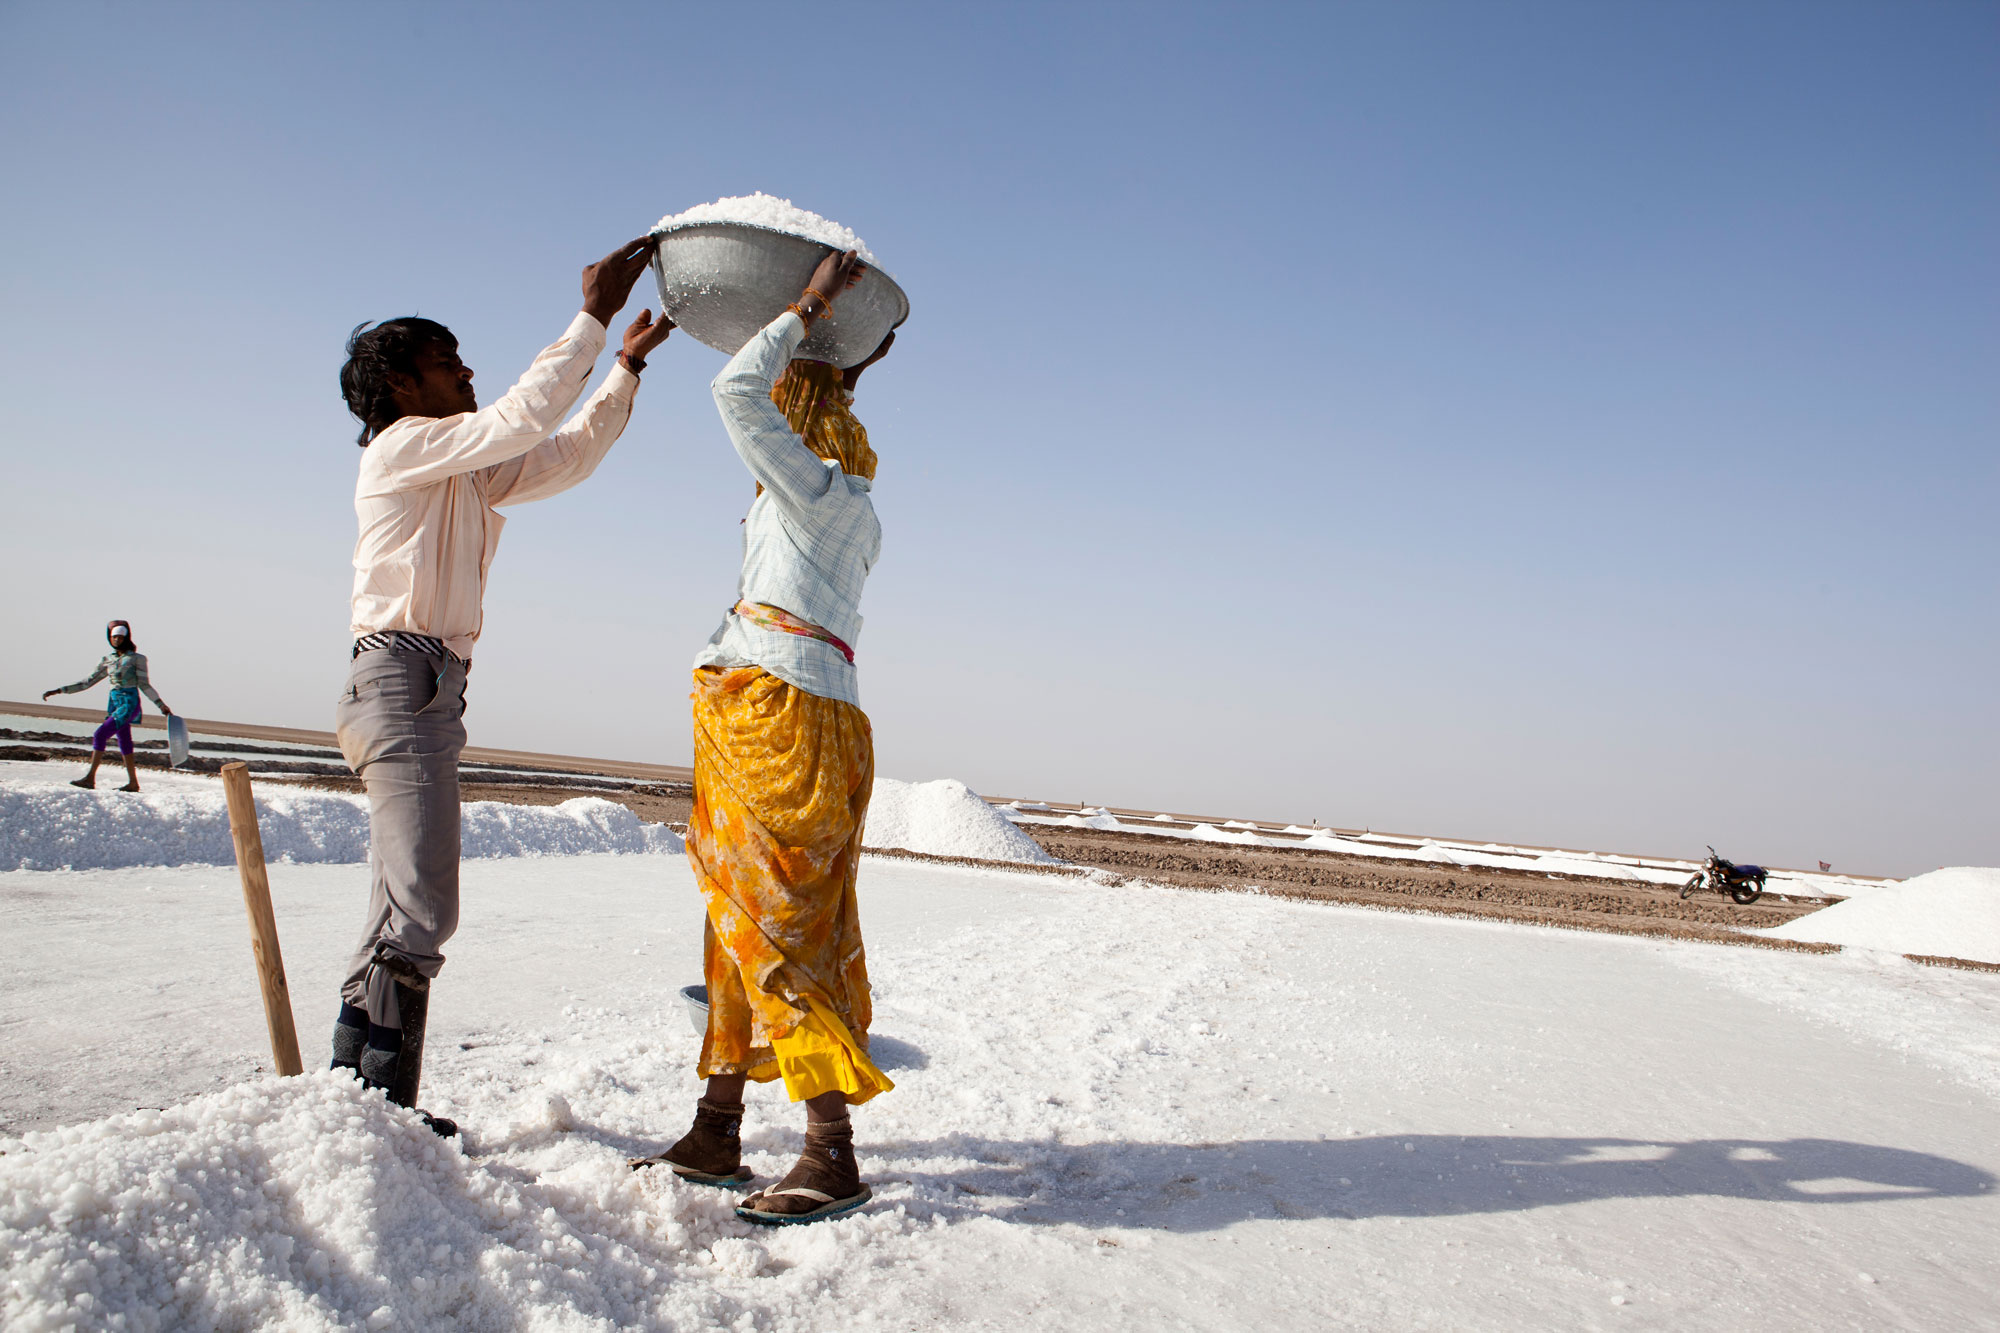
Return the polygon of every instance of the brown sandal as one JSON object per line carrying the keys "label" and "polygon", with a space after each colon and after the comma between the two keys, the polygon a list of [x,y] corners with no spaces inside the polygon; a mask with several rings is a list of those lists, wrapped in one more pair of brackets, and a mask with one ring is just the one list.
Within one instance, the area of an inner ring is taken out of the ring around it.
{"label": "brown sandal", "polygon": [[744,1109],[741,1103],[731,1106],[698,1098],[694,1123],[689,1132],[667,1150],[649,1157],[627,1159],[634,1171],[661,1164],[669,1165],[677,1177],[693,1183],[726,1187],[747,1183],[754,1174],[740,1162],[740,1127]]}
{"label": "brown sandal", "polygon": [[749,1195],[735,1210],[738,1217],[759,1225],[795,1225],[830,1219],[858,1209],[873,1197],[869,1186],[861,1182],[853,1150],[851,1121],[845,1117],[837,1121],[811,1123],[807,1125],[805,1149],[791,1171],[775,1187]]}

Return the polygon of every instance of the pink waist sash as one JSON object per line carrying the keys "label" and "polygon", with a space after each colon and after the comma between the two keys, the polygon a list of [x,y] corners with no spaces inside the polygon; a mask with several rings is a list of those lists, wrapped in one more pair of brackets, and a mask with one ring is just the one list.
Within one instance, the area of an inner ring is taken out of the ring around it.
{"label": "pink waist sash", "polygon": [[734,614],[764,629],[810,638],[829,644],[840,652],[850,665],[854,664],[854,653],[846,643],[825,629],[782,609],[765,604],[741,600],[732,609]]}

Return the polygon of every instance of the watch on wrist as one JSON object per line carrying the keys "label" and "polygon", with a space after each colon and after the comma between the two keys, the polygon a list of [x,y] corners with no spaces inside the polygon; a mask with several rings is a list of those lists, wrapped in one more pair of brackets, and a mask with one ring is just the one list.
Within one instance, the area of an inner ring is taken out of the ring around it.
{"label": "watch on wrist", "polygon": [[619,362],[630,372],[636,375],[640,374],[645,370],[646,362],[644,358],[634,356],[628,352],[620,351],[618,358]]}

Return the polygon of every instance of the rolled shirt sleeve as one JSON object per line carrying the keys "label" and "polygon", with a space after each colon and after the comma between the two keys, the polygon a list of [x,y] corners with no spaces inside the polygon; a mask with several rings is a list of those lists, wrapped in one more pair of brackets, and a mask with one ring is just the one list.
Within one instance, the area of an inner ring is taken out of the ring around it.
{"label": "rolled shirt sleeve", "polygon": [[519,457],[489,469],[486,476],[488,501],[495,506],[515,504],[546,498],[578,484],[591,475],[628,423],[639,379],[621,364],[615,364],[605,382],[564,426]]}

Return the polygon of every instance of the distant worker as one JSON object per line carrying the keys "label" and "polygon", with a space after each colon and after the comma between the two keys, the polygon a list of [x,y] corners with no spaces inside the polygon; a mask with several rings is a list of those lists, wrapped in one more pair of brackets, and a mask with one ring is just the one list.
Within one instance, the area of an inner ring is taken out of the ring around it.
{"label": "distant worker", "polygon": [[871,1006],[856,895],[862,829],[875,775],[871,725],[860,708],[853,657],[863,585],[880,551],[880,525],[869,498],[876,458],[849,405],[860,373],[888,352],[894,334],[854,369],[792,358],[811,326],[863,271],[854,252],[827,256],[798,300],[740,350],[711,386],[729,437],[759,486],[747,517],[738,599],[696,664],[693,695],[694,797],[685,847],[707,910],[703,960],[710,1014],[696,1072],[707,1081],[689,1134],[637,1167],[665,1164],[686,1180],[729,1187],[750,1179],[739,1157],[745,1081],[782,1079],[790,1098],[807,1106],[804,1152],[782,1181],[741,1201],[737,1216],[764,1225],[810,1222],[852,1211],[872,1195],[860,1178],[848,1109],[894,1086],[867,1055]]}
{"label": "distant worker", "polygon": [[[365,928],[347,971],[333,1041],[332,1067],[350,1069],[401,1107],[416,1107],[429,991],[459,917],[460,800],[458,758],[464,745],[467,674],[482,627],[486,576],[505,520],[494,508],[550,497],[588,478],[626,426],[646,357],[674,326],[643,311],[624,331],[622,352],[601,387],[558,429],[590,377],[611,320],[623,307],[658,243],[641,237],[582,270],[583,309],[505,395],[480,410],[455,337],[440,323],[413,317],[388,320],[351,335],[339,381],[349,409],[361,423],[350,667],[336,711],[336,739],[370,798],[371,891]],[[438,1134],[457,1133],[453,1121],[423,1116]]]}
{"label": "distant worker", "polygon": [[85,789],[94,789],[96,775],[110,739],[115,735],[128,775],[128,783],[119,791],[135,793],[140,792],[130,728],[143,718],[139,695],[142,690],[167,717],[173,714],[150,683],[146,657],[137,652],[128,621],[116,618],[108,623],[106,633],[112,652],[101,660],[91,675],[84,680],[42,693],[42,697],[80,692],[107,678],[111,685],[106,718],[92,736],[92,760],[88,772],[70,784]]}

